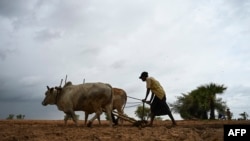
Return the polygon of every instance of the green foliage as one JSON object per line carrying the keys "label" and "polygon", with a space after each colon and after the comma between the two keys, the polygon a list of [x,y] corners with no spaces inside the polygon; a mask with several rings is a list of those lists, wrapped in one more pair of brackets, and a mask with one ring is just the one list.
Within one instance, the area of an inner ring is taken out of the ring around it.
{"label": "green foliage", "polygon": [[243,120],[247,120],[248,116],[249,115],[245,112],[238,114],[242,117],[239,119]]}
{"label": "green foliage", "polygon": [[20,115],[16,115],[16,119],[24,119],[25,117],[25,115],[19,114]]}
{"label": "green foliage", "polygon": [[5,119],[12,120],[13,120],[15,115],[13,114],[9,114],[9,116]]}
{"label": "green foliage", "polygon": [[223,94],[223,92],[228,88],[223,85],[218,85],[214,83],[211,83],[207,85],[203,85],[197,88],[199,92],[206,96],[205,97],[207,101],[205,101],[208,107],[209,107],[210,113],[210,119],[215,119],[215,115],[216,97],[217,94]]}
{"label": "green foliage", "polygon": [[169,105],[174,108],[172,108],[173,112],[178,113],[180,113],[180,116],[184,119],[190,119],[194,118],[201,119],[208,119],[208,113],[210,110],[210,119],[215,119],[214,109],[215,110],[220,111],[224,111],[227,106],[226,107],[226,102],[222,101],[222,99],[218,99],[216,98],[216,94],[222,94],[227,88],[223,85],[219,85],[212,83],[210,83],[210,84],[197,87],[197,89],[193,90],[189,93],[185,94],[182,94],[182,96],[177,97],[177,101]]}
{"label": "green foliage", "polygon": [[136,110],[135,113],[136,117],[141,118],[139,119],[144,119],[145,116],[147,120],[148,118],[149,120],[150,114],[150,108],[146,106],[144,106],[144,112],[143,110],[143,106],[141,105],[139,105]]}

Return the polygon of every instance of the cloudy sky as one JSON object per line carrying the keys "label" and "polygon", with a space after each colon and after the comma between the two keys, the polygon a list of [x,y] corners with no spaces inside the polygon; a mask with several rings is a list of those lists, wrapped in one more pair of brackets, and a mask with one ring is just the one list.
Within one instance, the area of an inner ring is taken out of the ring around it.
{"label": "cloudy sky", "polygon": [[[0,79],[0,119],[5,119],[10,114],[24,114],[26,119],[62,119],[64,114],[53,105],[49,105],[45,107],[41,105],[47,86],[58,86],[67,74],[69,80],[76,84],[82,83],[84,78],[86,82],[95,82],[99,81],[109,83],[115,87],[123,88],[129,96],[141,99],[145,98],[145,83],[138,79],[141,72],[146,71],[161,82],[167,94],[167,102],[172,103],[183,93],[187,93],[201,85],[205,85],[212,82],[220,85],[224,85],[228,88],[221,97],[225,101],[233,113],[235,118],[239,117],[239,113],[246,112],[250,115],[250,85],[249,81],[250,75],[250,27],[250,1],[246,0],[156,0],[152,1],[148,0],[83,0],[52,0],[48,1],[40,0],[0,0],[0,64],[1,68]],[[135,108],[127,107],[124,111],[133,118]],[[138,102],[138,101],[128,98],[128,102]],[[175,114],[176,119],[180,119],[179,115]],[[162,118],[169,119],[168,116]],[[83,114],[79,113],[81,118]]]}

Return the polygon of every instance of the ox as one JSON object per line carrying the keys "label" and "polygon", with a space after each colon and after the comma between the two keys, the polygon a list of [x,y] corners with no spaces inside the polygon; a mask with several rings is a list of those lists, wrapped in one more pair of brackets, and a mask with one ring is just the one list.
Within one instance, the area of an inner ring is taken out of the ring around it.
{"label": "ox", "polygon": [[[109,118],[111,119],[112,106],[113,98],[113,93],[112,86],[108,84],[99,82],[97,83],[87,83],[76,85],[72,85],[72,83],[71,82],[67,82],[64,87],[49,88],[47,85],[47,92],[46,90],[44,101],[43,99],[42,105],[46,106],[46,105],[50,104],[51,105],[56,105],[59,110],[63,111],[66,115],[64,120],[66,126],[68,118],[71,117],[75,123],[77,125],[78,125],[77,120],[75,113],[75,111],[84,111],[90,113],[95,113],[95,115],[89,122],[87,127],[91,127],[93,121],[97,118],[102,114],[102,109],[106,109],[105,110]],[[112,126],[112,122],[110,119],[110,126]]]}
{"label": "ox", "polygon": [[[115,88],[114,86],[113,91],[113,110],[117,110],[118,114],[124,114],[124,110],[127,100],[127,95],[125,91],[126,90],[124,90],[120,88]],[[118,123],[118,119],[120,118],[116,119],[115,118],[114,116],[111,112],[112,120],[116,126]],[[88,117],[89,113],[90,114],[92,113],[85,112],[85,125],[86,125]],[[99,124],[101,124],[100,121],[100,117],[98,117]],[[123,123],[123,121],[121,118],[121,123]]]}

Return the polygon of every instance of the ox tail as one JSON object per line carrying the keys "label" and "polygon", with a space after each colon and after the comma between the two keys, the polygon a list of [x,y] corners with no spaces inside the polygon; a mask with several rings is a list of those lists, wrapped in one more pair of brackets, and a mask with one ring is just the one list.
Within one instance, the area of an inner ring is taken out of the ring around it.
{"label": "ox tail", "polygon": [[124,92],[125,96],[124,94],[125,98],[125,102],[122,108],[122,111],[124,111],[127,101],[127,94],[124,90]]}
{"label": "ox tail", "polygon": [[110,84],[106,84],[111,90],[111,98],[110,96],[111,104],[112,107],[111,108],[112,110],[113,108],[112,104],[113,106],[113,99],[114,91],[111,85]]}
{"label": "ox tail", "polygon": [[110,125],[112,128],[112,124],[115,120],[114,117],[112,110],[113,112],[113,96],[114,98],[113,94],[114,96],[114,91],[111,85],[109,84],[106,85],[111,89],[110,103],[110,114],[108,116],[110,119]]}
{"label": "ox tail", "polygon": [[[111,109],[113,109],[113,101],[114,95],[114,91],[111,85],[108,86],[111,88],[111,107],[112,105]],[[112,114],[112,111],[111,112]]]}

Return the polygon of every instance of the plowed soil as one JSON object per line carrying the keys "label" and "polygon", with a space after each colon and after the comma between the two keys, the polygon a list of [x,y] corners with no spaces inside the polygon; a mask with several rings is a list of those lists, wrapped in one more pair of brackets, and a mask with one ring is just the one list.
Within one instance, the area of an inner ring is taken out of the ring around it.
{"label": "plowed soil", "polygon": [[112,140],[117,141],[223,141],[223,124],[249,124],[249,121],[231,121],[223,120],[191,121],[192,120],[187,121],[183,120],[177,121],[178,126],[172,127],[171,125],[171,121],[155,121],[153,127],[146,127],[140,128],[136,126],[129,122],[124,122],[124,124],[110,127],[107,121],[103,121],[100,126],[96,120],[91,127],[84,126],[84,121],[80,120],[79,122],[79,126],[77,126],[71,121],[69,121],[67,126],[64,126],[64,120],[0,120],[0,140],[3,141],[108,141]]}

